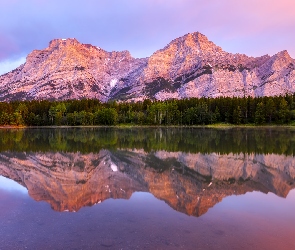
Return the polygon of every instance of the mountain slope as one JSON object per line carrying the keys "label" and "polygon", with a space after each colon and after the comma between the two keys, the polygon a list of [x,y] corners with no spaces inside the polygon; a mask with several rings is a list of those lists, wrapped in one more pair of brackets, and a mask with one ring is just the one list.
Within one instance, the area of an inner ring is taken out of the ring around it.
{"label": "mountain slope", "polygon": [[106,102],[113,86],[117,83],[118,79],[123,78],[130,74],[135,70],[140,71],[140,67],[145,63],[145,59],[133,59],[128,51],[118,52],[107,52],[97,47],[85,44],[81,44],[75,39],[57,39],[50,42],[49,48],[40,51],[36,50],[29,54],[25,64],[13,71],[0,77],[0,99],[5,100],[9,100],[20,99],[24,100],[39,99],[56,99],[58,100],[65,99],[97,98]]}
{"label": "mountain slope", "polygon": [[162,49],[157,51],[150,58],[137,59],[133,58],[128,51],[116,52],[107,52],[100,48],[87,44],[81,44],[75,39],[56,39],[50,42],[49,47],[43,50],[35,50],[27,56],[26,63],[14,70],[0,77],[0,101],[43,99],[59,100],[70,99],[96,98],[104,102],[110,100],[118,100],[139,101],[147,98],[162,100],[174,98],[234,96],[238,97],[249,96],[269,96],[282,95],[295,92],[295,62],[285,50],[271,57],[267,55],[255,58],[240,54],[232,54],[224,51],[200,33],[197,32],[175,39]]}

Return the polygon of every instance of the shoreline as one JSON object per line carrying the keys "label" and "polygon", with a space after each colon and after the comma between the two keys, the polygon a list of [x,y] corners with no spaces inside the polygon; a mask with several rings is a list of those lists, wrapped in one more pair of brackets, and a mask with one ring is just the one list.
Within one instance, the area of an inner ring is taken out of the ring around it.
{"label": "shoreline", "polygon": [[7,129],[11,130],[16,129],[58,129],[81,128],[115,128],[122,129],[143,128],[199,128],[222,129],[245,128],[266,128],[264,129],[271,128],[291,128],[295,129],[295,125],[288,124],[278,125],[276,124],[262,125],[246,124],[242,125],[226,124],[221,124],[199,125],[182,125],[184,126],[178,125],[135,125],[122,124],[118,125],[113,125],[109,126],[105,125],[85,125],[77,126],[63,125],[59,126],[55,125],[49,126],[48,125],[44,126],[24,126],[8,125],[0,126],[0,130]]}

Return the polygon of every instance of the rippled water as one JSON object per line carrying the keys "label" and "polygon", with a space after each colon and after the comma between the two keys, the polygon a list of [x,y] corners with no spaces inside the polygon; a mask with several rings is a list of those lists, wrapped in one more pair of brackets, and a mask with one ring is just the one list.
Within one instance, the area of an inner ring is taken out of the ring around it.
{"label": "rippled water", "polygon": [[295,249],[295,157],[295,130],[279,128],[231,129],[171,128],[144,129],[86,128],[73,128],[69,129],[46,129],[0,130],[0,249]]}

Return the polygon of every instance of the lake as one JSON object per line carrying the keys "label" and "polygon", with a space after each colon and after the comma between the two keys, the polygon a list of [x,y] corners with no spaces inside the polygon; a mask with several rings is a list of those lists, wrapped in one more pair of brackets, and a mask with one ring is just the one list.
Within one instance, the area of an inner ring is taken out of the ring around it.
{"label": "lake", "polygon": [[0,249],[256,249],[295,249],[295,129],[285,128],[244,128],[222,129],[200,128],[110,128],[0,129]]}

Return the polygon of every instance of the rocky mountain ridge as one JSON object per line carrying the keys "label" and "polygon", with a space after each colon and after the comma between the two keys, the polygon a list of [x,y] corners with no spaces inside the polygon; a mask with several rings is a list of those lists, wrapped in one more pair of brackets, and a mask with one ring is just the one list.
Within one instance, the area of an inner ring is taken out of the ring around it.
{"label": "rocky mountain ridge", "polygon": [[198,32],[183,36],[172,41],[162,49],[158,50],[148,58],[135,59],[128,51],[116,52],[108,52],[100,48],[87,44],[81,44],[75,39],[56,39],[51,41],[48,48],[31,52],[27,57],[26,63],[14,70],[0,77],[0,101],[44,99],[54,100],[95,98],[105,102],[110,100],[129,101],[140,101],[147,98],[161,100],[173,98],[177,99],[195,97],[218,97],[222,96],[237,97],[249,96],[253,97],[283,95],[295,92],[295,62],[285,50],[273,56],[250,57],[242,54],[234,54],[226,52],[209,40],[202,34]]}

